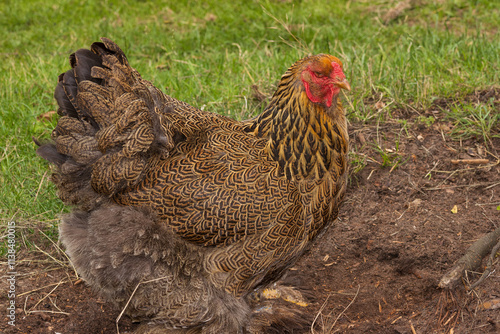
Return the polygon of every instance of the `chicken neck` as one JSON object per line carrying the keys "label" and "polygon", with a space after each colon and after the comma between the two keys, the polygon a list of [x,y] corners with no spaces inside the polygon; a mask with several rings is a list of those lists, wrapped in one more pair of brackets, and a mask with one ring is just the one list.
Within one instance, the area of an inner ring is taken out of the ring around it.
{"label": "chicken neck", "polygon": [[330,174],[334,181],[343,174],[346,168],[344,157],[348,148],[347,126],[341,103],[336,95],[333,99],[332,104],[329,108],[324,104],[311,102],[304,90],[297,93],[287,95],[287,90],[279,90],[280,86],[265,111],[256,120],[253,129],[256,135],[269,138],[266,148],[271,158],[279,163],[280,170],[290,180],[322,179],[326,173]]}

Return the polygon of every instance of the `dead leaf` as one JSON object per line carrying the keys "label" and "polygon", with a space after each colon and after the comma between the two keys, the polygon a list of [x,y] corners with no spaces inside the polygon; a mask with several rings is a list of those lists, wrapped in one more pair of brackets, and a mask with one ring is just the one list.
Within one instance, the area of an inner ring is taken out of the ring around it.
{"label": "dead leaf", "polygon": [[496,298],[498,299],[494,299],[487,301],[480,305],[480,308],[483,309],[496,309],[500,308],[500,299]]}
{"label": "dead leaf", "polygon": [[358,135],[358,138],[361,144],[364,145],[366,144],[366,140],[363,134],[361,133],[356,134]]}
{"label": "dead leaf", "polygon": [[452,213],[456,214],[458,212],[458,208],[457,205],[454,205],[452,209],[451,210]]}
{"label": "dead leaf", "polygon": [[386,106],[384,102],[380,101],[379,101],[375,103],[375,108],[379,110],[384,108]]}
{"label": "dead leaf", "polygon": [[410,209],[416,209],[418,207],[422,204],[422,200],[418,198],[413,201],[407,204],[409,210]]}
{"label": "dead leaf", "polygon": [[215,14],[211,13],[207,13],[205,17],[205,21],[209,21],[212,22],[216,20],[217,18],[217,16]]}
{"label": "dead leaf", "polygon": [[47,112],[37,116],[37,120],[42,121],[50,121],[52,118],[56,113],[56,111],[49,111]]}
{"label": "dead leaf", "polygon": [[474,150],[474,149],[469,147],[468,149],[467,147],[467,154],[473,157],[477,156],[476,155],[475,151]]}
{"label": "dead leaf", "polygon": [[441,130],[445,132],[449,132],[451,129],[449,125],[445,123],[439,123],[440,125],[439,124],[440,130]]}
{"label": "dead leaf", "polygon": [[484,156],[483,149],[484,148],[478,145],[477,146],[477,151],[480,156]]}

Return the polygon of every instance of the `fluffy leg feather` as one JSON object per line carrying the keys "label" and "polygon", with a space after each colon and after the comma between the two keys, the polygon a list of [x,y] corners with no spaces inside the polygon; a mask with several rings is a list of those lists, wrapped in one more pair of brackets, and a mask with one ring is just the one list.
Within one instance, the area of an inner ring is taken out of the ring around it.
{"label": "fluffy leg feather", "polygon": [[245,300],[215,288],[209,281],[203,265],[204,254],[198,247],[189,245],[157,221],[154,215],[147,210],[113,205],[105,205],[90,213],[81,211],[66,215],[60,226],[61,239],[77,270],[90,285],[97,288],[107,299],[116,303],[122,309],[131,297],[126,313],[136,320],[150,323],[142,331],[150,330],[154,333],[155,328],[169,329],[184,328],[186,332],[200,330],[200,333],[241,333],[247,324],[250,310]]}

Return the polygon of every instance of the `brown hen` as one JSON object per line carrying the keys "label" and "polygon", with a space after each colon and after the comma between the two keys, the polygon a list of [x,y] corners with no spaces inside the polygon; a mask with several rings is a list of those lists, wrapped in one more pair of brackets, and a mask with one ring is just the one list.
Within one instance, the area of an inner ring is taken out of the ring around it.
{"label": "brown hen", "polygon": [[116,304],[135,320],[145,322],[138,331],[152,333],[229,333],[260,332],[262,324],[273,325],[273,317],[268,318],[253,300],[256,293],[277,280],[304,252],[319,233],[335,220],[345,191],[348,141],[345,116],[338,95],[341,88],[349,89],[339,59],[323,54],[307,57],[295,63],[283,76],[268,106],[259,117],[241,122],[200,110],[164,94],[131,68],[122,50],[110,40],[103,38],[101,43],[92,43],[91,50],[81,49],[70,56],[71,70],[61,75],[55,93],[61,117],[52,135],[53,143],[43,145],[37,150],[41,156],[57,166],[51,180],[57,185],[59,198],[76,208],[62,219],[59,234],[75,267],[86,282]]}

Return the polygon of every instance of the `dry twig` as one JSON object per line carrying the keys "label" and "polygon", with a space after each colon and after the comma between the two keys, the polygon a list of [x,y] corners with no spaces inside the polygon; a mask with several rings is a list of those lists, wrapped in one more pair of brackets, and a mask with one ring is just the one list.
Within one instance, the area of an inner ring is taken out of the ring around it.
{"label": "dry twig", "polygon": [[412,333],[415,334],[417,334],[415,329],[411,321],[409,321]]}
{"label": "dry twig", "polygon": [[485,269],[483,273],[479,279],[476,282],[470,286],[470,290],[471,290],[475,288],[481,284],[487,277],[489,277],[492,272],[491,268],[492,268],[496,255],[500,247],[500,241],[498,241],[496,245],[495,245],[490,253],[490,257],[489,258]]}
{"label": "dry twig", "polygon": [[487,164],[491,162],[487,159],[452,159],[451,162],[453,164]]}
{"label": "dry twig", "polygon": [[332,293],[331,291],[329,294],[322,305],[320,309],[317,313],[311,325],[311,333],[315,333],[314,328],[315,325],[318,318],[322,312],[323,310],[326,306],[327,302],[330,297]]}
{"label": "dry twig", "polygon": [[358,288],[355,295],[351,301],[344,309],[336,318],[332,325],[329,328],[328,333],[331,333],[337,322],[340,318],[347,310],[353,303],[356,299],[359,293],[361,285],[358,285]]}
{"label": "dry twig", "polygon": [[[500,235],[500,227],[495,230],[487,234],[470,246],[462,258],[459,259],[453,268],[442,277],[438,285],[441,288],[453,289],[461,279],[463,275],[466,271],[472,271],[478,268],[481,264],[483,258],[490,253],[492,253],[492,249],[499,243]],[[493,258],[496,254],[492,254]]]}
{"label": "dry twig", "polygon": [[60,280],[62,281],[58,282],[56,286],[42,298],[33,306],[28,310],[26,311],[25,309],[25,313],[28,315],[34,312],[33,309],[35,309],[41,302],[47,298],[62,284],[66,282],[65,280]]}
{"label": "dry twig", "polygon": [[145,284],[157,281],[162,280],[168,277],[169,276],[165,276],[149,280],[147,281],[139,282],[136,286],[133,291],[122,310],[119,315],[116,319],[115,321],[116,325],[117,333],[120,334],[119,326],[119,322],[124,313],[131,301],[137,290],[141,284]]}
{"label": "dry twig", "polygon": [[[68,255],[61,249],[57,243],[56,243],[48,236],[42,231],[40,230],[39,232],[43,234],[53,245],[59,253],[60,253],[67,259],[69,264],[73,270],[76,280],[79,277],[77,271]],[[52,258],[50,255],[49,256]]]}

